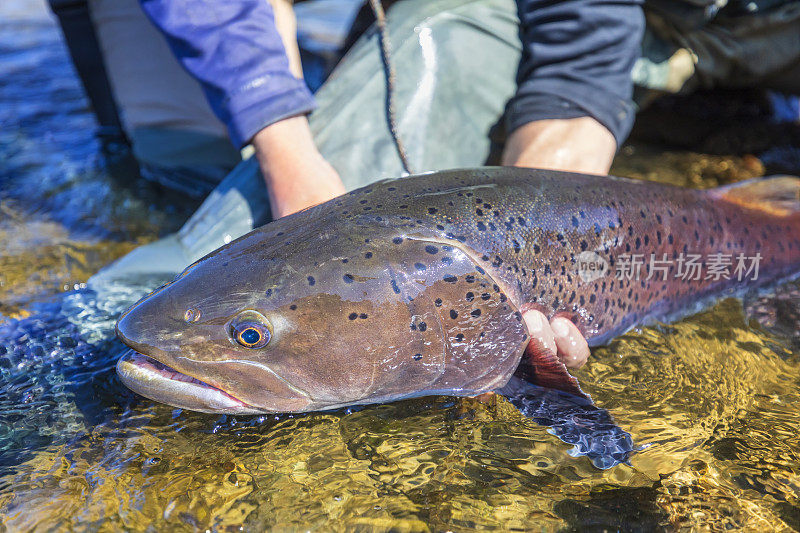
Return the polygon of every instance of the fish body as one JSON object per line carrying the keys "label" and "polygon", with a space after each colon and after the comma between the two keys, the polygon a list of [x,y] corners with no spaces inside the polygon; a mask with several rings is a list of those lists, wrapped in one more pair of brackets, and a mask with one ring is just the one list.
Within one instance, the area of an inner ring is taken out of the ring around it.
{"label": "fish body", "polygon": [[[697,302],[730,290],[790,277],[800,272],[800,219],[797,178],[774,178],[703,191],[619,178],[527,169],[489,168],[439,172],[379,182],[256,229],[194,263],[173,281],[139,302],[119,319],[118,334],[136,353],[121,359],[117,370],[129,388],[170,405],[211,412],[263,412],[315,410],[434,394],[475,395],[502,387],[518,368],[530,338],[521,314],[530,308],[572,319],[592,346],[603,343],[637,324],[669,316]],[[707,268],[686,278],[688,258],[700,257]]]}

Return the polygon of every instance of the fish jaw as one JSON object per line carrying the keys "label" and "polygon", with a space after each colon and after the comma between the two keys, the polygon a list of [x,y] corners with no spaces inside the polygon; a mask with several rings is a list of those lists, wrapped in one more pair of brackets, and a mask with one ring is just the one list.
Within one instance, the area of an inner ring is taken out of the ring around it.
{"label": "fish jaw", "polygon": [[230,414],[253,414],[264,412],[241,401],[222,390],[173,369],[143,354],[130,350],[119,359],[116,366],[117,374],[125,385],[134,392],[155,401],[177,407],[207,413]]}

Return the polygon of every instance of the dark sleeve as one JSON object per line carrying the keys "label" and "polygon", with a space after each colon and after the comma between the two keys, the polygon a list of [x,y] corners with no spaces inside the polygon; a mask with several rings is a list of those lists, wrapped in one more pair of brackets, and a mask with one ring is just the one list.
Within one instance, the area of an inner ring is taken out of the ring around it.
{"label": "dark sleeve", "polygon": [[509,104],[506,125],[509,132],[531,121],[546,119],[559,119],[591,116],[610,130],[620,145],[627,137],[633,124],[635,113],[632,101],[632,84],[631,71],[639,55],[644,27],[644,19],[640,0],[518,0],[523,52],[519,72],[517,93]]}
{"label": "dark sleeve", "polygon": [[227,126],[232,140],[236,146],[242,147],[261,129],[282,119],[310,112],[314,107],[314,100],[305,83],[292,75],[284,48],[274,22],[273,12],[267,0],[141,0],[142,8],[158,28],[164,33],[171,48],[186,70],[200,82],[213,111]]}

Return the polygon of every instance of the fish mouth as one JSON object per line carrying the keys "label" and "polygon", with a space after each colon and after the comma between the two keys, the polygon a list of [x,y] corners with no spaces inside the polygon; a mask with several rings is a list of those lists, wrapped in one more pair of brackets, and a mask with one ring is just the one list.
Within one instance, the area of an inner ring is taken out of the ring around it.
{"label": "fish mouth", "polygon": [[116,367],[117,373],[124,384],[133,391],[152,400],[177,407],[206,413],[223,414],[255,414],[265,412],[242,401],[223,390],[181,372],[148,356],[130,349],[118,361]]}

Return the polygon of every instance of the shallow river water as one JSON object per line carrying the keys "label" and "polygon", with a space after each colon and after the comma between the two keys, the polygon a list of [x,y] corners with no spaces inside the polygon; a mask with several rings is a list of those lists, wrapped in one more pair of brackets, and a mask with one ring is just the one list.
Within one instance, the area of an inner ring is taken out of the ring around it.
{"label": "shallow river water", "polygon": [[[743,301],[731,299],[676,323],[635,330],[596,350],[586,367],[574,373],[599,406],[606,409],[641,449],[625,464],[599,471],[587,458],[570,456],[571,447],[500,398],[495,402],[433,397],[346,411],[275,417],[224,417],[177,410],[136,397],[117,380],[113,365],[125,349],[112,335],[118,312],[162,280],[135,280],[100,301],[84,285],[89,276],[114,258],[177,227],[190,210],[133,179],[136,174],[123,155],[103,154],[92,136],[94,124],[53,22],[39,12],[5,7],[11,15],[0,18],[0,531],[55,530],[252,530],[467,531],[476,528],[504,530],[800,530],[800,341],[800,287],[793,283]],[[765,170],[756,157],[719,156],[630,146],[620,151],[615,173],[694,186],[709,186],[759,175]]]}

